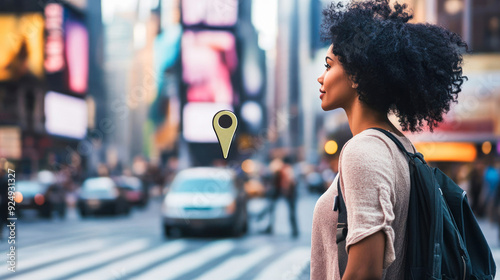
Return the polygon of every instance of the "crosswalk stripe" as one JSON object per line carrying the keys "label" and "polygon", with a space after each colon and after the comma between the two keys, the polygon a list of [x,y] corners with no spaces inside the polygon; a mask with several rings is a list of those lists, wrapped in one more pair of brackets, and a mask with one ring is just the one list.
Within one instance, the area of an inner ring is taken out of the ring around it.
{"label": "crosswalk stripe", "polygon": [[[38,238],[32,238],[24,235],[21,230],[20,235],[16,236],[16,243],[20,244],[20,247],[34,249],[39,249],[52,248],[56,246],[60,246],[66,243],[71,243],[77,240],[82,239],[82,236],[77,236],[71,233],[70,234],[66,234],[59,236],[50,236],[54,238],[51,240],[47,240],[38,236]],[[2,251],[8,249],[10,245],[6,244],[1,244],[5,246],[0,247]]]}
{"label": "crosswalk stripe", "polygon": [[80,231],[73,233],[74,232],[68,233],[62,233],[59,235],[54,234],[50,234],[49,238],[45,237],[47,236],[26,237],[21,233],[19,237],[19,242],[24,244],[28,242],[27,247],[34,247],[32,248],[47,246],[51,244],[57,244],[72,243],[76,240],[80,240],[86,237],[92,238],[95,237],[99,237],[104,236],[97,231],[86,230],[84,231]]}
{"label": "crosswalk stripe", "polygon": [[[106,243],[105,239],[99,239],[95,240],[92,240],[68,246],[52,249],[49,247],[45,253],[38,252],[38,253],[32,251],[32,250],[21,248],[16,251],[17,259],[19,260],[16,265],[16,270],[20,272],[25,271],[29,269],[43,264],[47,264],[55,261],[64,259],[73,256],[97,250],[103,247]],[[12,272],[5,270],[0,270],[0,277],[13,274]],[[43,253],[44,257],[40,257]],[[51,254],[47,254],[48,251]]]}
{"label": "crosswalk stripe", "polygon": [[81,270],[88,269],[93,267],[110,261],[118,257],[130,254],[144,249],[149,246],[149,241],[146,239],[141,239],[139,240],[131,241],[127,243],[115,246],[111,249],[97,252],[94,254],[58,263],[58,264],[49,266],[21,276],[25,279],[50,280],[64,277]]}
{"label": "crosswalk stripe", "polygon": [[199,267],[213,259],[228,253],[235,248],[235,242],[230,240],[222,240],[220,241],[215,241],[200,249],[177,258],[163,265],[158,266],[147,272],[140,275],[138,279],[153,279],[158,280],[162,279],[167,280],[176,278],[198,267]]}
{"label": "crosswalk stripe", "polygon": [[280,280],[280,279],[284,280],[295,279],[302,271],[309,262],[310,256],[310,247],[304,246],[297,248],[290,251],[283,256],[278,259],[267,266],[255,279],[258,280],[266,280],[271,279]]}
{"label": "crosswalk stripe", "polygon": [[104,267],[86,274],[79,275],[78,277],[72,278],[72,280],[86,280],[91,279],[95,280],[108,279],[128,279],[128,275],[132,275],[151,264],[159,260],[167,258],[182,252],[187,246],[187,242],[183,240],[179,240],[163,245],[155,249],[144,252],[116,262],[114,262]]}
{"label": "crosswalk stripe", "polygon": [[274,247],[270,245],[266,245],[252,251],[246,254],[241,256],[233,257],[209,271],[196,279],[199,280],[210,280],[214,279],[221,280],[237,279],[254,266],[273,253],[273,249]]}

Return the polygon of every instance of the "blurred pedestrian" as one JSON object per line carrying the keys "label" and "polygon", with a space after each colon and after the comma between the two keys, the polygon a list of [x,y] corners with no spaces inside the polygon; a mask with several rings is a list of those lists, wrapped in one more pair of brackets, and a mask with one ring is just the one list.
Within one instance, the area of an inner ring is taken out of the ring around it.
{"label": "blurred pedestrian", "polygon": [[[311,280],[336,279],[404,279],[406,272],[406,234],[410,187],[409,159],[385,133],[389,133],[399,140],[408,152],[416,153],[415,145],[389,120],[389,114],[394,112],[403,131],[415,132],[427,129],[431,132],[441,122],[450,105],[456,98],[466,78],[462,74],[462,51],[468,47],[458,35],[436,25],[409,23],[412,16],[406,4],[391,3],[387,0],[373,0],[353,1],[335,3],[324,9],[323,33],[330,44],[325,56],[325,71],[318,79],[322,110],[329,111],[341,108],[345,111],[353,137],[342,147],[339,157],[339,172],[330,188],[319,198],[314,209],[311,242]],[[332,211],[339,188],[345,202],[348,228],[345,243],[336,243],[339,211]],[[378,128],[384,131],[369,128]]]}
{"label": "blurred pedestrian", "polygon": [[297,192],[297,185],[291,159],[288,155],[283,160],[279,159],[272,160],[270,169],[273,170],[273,177],[271,186],[271,190],[269,194],[270,202],[268,210],[269,218],[269,225],[264,231],[264,233],[272,234],[273,230],[275,217],[275,208],[277,200],[282,196],[286,200],[288,208],[289,220],[292,232],[291,234],[294,238],[298,237],[299,233],[296,214]]}
{"label": "blurred pedestrian", "polygon": [[496,169],[492,157],[487,162],[484,172],[484,191],[485,195],[484,200],[484,206],[486,210],[486,214],[492,222],[495,218],[495,211],[494,209],[495,205],[495,201],[494,201],[497,188],[500,182],[500,177],[499,170]]}
{"label": "blurred pedestrian", "polygon": [[46,197],[48,204],[47,214],[47,218],[52,218],[52,212],[55,210],[59,217],[59,218],[64,219],[66,215],[66,191],[60,183],[56,182],[49,185],[47,190]]}
{"label": "blurred pedestrian", "polygon": [[470,188],[470,192],[468,196],[472,210],[477,217],[484,217],[484,209],[482,201],[482,196],[484,179],[483,175],[485,166],[481,159],[474,162],[474,164],[470,176],[470,182],[469,186]]}
{"label": "blurred pedestrian", "polygon": [[470,176],[472,165],[468,163],[461,163],[457,169],[456,177],[456,181],[455,181],[459,187],[463,189],[468,194],[470,194]]}

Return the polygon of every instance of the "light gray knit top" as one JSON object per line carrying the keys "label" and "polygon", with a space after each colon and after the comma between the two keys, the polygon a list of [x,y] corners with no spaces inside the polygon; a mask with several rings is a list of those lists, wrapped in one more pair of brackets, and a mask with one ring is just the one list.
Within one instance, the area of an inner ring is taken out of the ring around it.
{"label": "light gray knit top", "polygon": [[[404,279],[404,263],[406,220],[408,210],[410,183],[408,160],[404,154],[399,150],[395,143],[381,132],[373,129],[367,129],[356,135],[345,144],[340,154],[339,161],[339,173],[329,188],[318,200],[314,208],[311,242],[311,280],[323,280],[340,279],[338,265],[336,237],[336,226],[338,218],[338,213],[332,210],[334,199],[337,194],[337,181],[339,179],[348,214],[348,234],[346,240],[347,251],[350,245],[354,244],[366,237],[381,230],[385,233],[386,242],[383,265],[384,269],[383,279]],[[414,145],[405,137],[394,134],[402,143],[409,152],[415,152]]]}

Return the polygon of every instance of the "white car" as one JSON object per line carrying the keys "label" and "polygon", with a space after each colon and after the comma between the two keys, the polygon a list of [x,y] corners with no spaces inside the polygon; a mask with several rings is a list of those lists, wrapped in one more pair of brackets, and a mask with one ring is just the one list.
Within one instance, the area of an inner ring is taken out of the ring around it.
{"label": "white car", "polygon": [[241,235],[247,231],[247,222],[248,218],[247,209],[247,198],[243,187],[243,183],[238,180],[234,171],[225,168],[205,167],[198,167],[182,170],[177,174],[167,191],[162,204],[162,218],[164,233],[166,237],[172,235],[172,231],[175,229],[182,233],[197,231],[219,230],[219,233],[228,233],[234,235]]}

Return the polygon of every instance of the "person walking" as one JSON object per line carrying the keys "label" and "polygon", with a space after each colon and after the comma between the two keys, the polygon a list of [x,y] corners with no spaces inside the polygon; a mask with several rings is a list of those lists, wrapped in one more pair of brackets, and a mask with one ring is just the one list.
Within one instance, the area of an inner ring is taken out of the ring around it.
{"label": "person walking", "polygon": [[[366,1],[332,4],[324,10],[324,34],[331,44],[325,56],[325,70],[319,78],[321,106],[324,111],[344,108],[353,137],[341,149],[339,160],[339,172],[331,186],[318,200],[314,208],[311,242],[310,278],[314,280],[335,279],[404,279],[405,270],[406,228],[410,189],[409,161],[392,140],[380,131],[370,128],[374,127],[386,130],[395,136],[409,152],[415,153],[416,149],[409,139],[390,122],[389,113],[395,114],[403,131],[416,132],[427,126],[431,133],[443,119],[443,114],[449,111],[451,102],[456,102],[457,96],[466,77],[462,75],[462,49],[468,50],[466,43],[457,35],[439,26],[428,24],[413,24],[408,22],[412,17],[405,4],[390,4],[389,0],[366,0]],[[348,260],[339,259],[336,241],[338,212],[332,210],[337,192],[338,181],[347,209],[348,231],[345,244]],[[344,273],[340,273],[339,262],[347,262]]]}
{"label": "person walking", "polygon": [[276,159],[272,162],[274,171],[272,179],[268,212],[269,216],[269,225],[264,231],[264,233],[271,234],[273,231],[275,215],[275,208],[278,197],[283,196],[287,202],[290,226],[291,228],[291,236],[294,238],[298,237],[299,233],[296,214],[297,194],[297,185],[291,159],[288,155],[283,160],[279,159]]}
{"label": "person walking", "polygon": [[483,190],[486,195],[484,198],[484,206],[487,217],[490,221],[495,221],[496,217],[496,204],[494,200],[495,198],[497,189],[500,184],[500,174],[499,170],[495,167],[493,158],[489,158],[486,162],[487,162],[484,172],[484,190]]}
{"label": "person walking", "polygon": [[478,217],[483,217],[484,215],[483,192],[484,178],[483,173],[484,175],[485,165],[482,160],[478,160],[474,162],[472,170],[471,170],[469,182],[470,182],[470,190],[468,198],[470,199],[470,205],[474,213]]}

